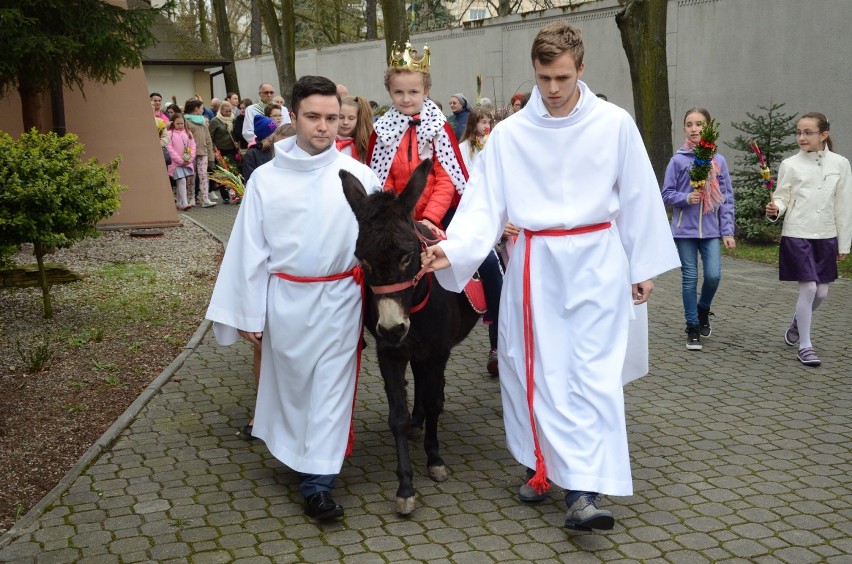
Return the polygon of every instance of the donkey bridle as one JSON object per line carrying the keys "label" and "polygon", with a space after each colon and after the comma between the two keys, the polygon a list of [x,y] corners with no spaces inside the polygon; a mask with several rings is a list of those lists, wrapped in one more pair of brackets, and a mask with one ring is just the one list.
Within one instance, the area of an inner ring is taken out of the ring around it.
{"label": "donkey bridle", "polygon": [[[410,314],[416,313],[422,309],[428,302],[431,292],[432,277],[427,274],[427,267],[422,266],[412,279],[393,284],[381,285],[369,285],[375,295],[384,295],[403,291],[416,286],[425,274],[428,285],[426,294],[421,302],[410,308]],[[420,231],[414,224],[412,219],[412,227],[420,242],[422,251],[426,250],[427,246],[432,245],[440,241],[440,236],[434,239],[430,239],[423,235]]]}

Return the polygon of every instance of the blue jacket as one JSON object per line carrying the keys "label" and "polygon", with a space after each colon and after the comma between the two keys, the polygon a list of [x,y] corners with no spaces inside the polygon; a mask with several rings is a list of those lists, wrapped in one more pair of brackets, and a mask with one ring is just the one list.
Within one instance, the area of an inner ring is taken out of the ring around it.
{"label": "blue jacket", "polygon": [[456,141],[459,141],[464,133],[470,113],[470,108],[466,104],[459,112],[454,112],[449,121],[456,136]]}
{"label": "blue jacket", "polygon": [[667,167],[663,184],[662,197],[665,204],[672,207],[672,216],[671,227],[674,238],[717,238],[727,236],[734,236],[735,227],[734,216],[734,202],[732,186],[727,165],[723,156],[717,153],[716,157],[720,170],[717,178],[724,201],[715,213],[703,214],[700,205],[687,203],[687,196],[694,191],[690,183],[689,171],[695,156],[694,152],[680,149],[671,159]]}

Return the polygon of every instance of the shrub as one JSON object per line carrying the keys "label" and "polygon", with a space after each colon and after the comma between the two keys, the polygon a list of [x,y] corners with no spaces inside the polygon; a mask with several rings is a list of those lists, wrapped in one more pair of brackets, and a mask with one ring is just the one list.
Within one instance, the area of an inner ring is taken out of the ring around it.
{"label": "shrub", "polygon": [[734,138],[733,142],[725,142],[727,146],[740,152],[735,161],[736,165],[731,171],[735,203],[735,218],[738,238],[757,243],[777,242],[780,238],[781,222],[773,224],[765,219],[765,207],[771,195],[765,186],[759,173],[758,158],[750,148],[750,141],[755,141],[763,154],[774,178],[777,176],[777,167],[786,154],[798,147],[794,140],[790,142],[795,126],[796,114],[785,114],[780,111],[784,104],[772,103],[768,106],[757,106],[764,113],[760,114],[745,112],[749,120],[731,124],[734,128],[742,133]]}
{"label": "shrub", "polygon": [[117,172],[119,158],[103,166],[96,159],[82,160],[84,148],[73,134],[62,136],[52,133],[41,134],[34,129],[21,135],[17,142],[4,132],[0,132],[0,240],[6,245],[18,246],[24,243],[32,243],[39,267],[44,305],[44,318],[53,317],[44,265],[44,255],[52,248],[68,247],[78,240],[97,235],[96,224],[116,211],[120,204],[119,196],[124,187],[120,185]]}

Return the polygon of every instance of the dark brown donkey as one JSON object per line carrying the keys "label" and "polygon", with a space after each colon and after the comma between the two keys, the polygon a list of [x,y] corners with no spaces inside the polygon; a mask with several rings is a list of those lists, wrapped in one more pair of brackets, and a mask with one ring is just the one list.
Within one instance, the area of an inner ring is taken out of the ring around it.
{"label": "dark brown donkey", "polygon": [[[412,482],[412,470],[408,441],[410,430],[425,423],[424,444],[429,475],[436,483],[448,479],[445,464],[439,453],[437,431],[438,417],[443,407],[444,372],[452,347],[467,336],[479,318],[464,296],[444,289],[428,274],[421,274],[420,253],[433,235],[411,217],[412,211],[424,188],[432,163],[427,159],[417,167],[403,192],[398,196],[391,191],[368,195],[359,181],[347,171],[340,170],[344,193],[357,219],[359,230],[355,254],[362,264],[368,289],[364,323],[376,339],[378,361],[389,404],[388,423],[396,443],[399,486],[396,496],[398,514],[408,515],[415,509],[415,493]],[[410,362],[414,379],[414,408],[411,416],[408,410],[405,373]]]}

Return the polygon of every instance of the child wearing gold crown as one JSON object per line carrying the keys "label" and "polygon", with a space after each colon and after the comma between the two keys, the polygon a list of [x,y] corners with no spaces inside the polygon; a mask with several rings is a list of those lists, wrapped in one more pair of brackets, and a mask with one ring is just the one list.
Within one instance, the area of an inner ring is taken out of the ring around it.
{"label": "child wearing gold crown", "polygon": [[394,106],[376,122],[368,150],[367,163],[375,172],[385,189],[401,193],[417,165],[425,158],[432,158],[434,164],[424,191],[413,212],[414,218],[436,232],[443,234],[446,213],[457,206],[467,180],[467,173],[454,135],[444,115],[434,102],[428,98],[431,81],[429,70],[429,49],[425,47],[423,57],[417,59],[415,51],[408,42],[403,53],[394,49],[391,55],[389,67],[385,72],[384,83]]}
{"label": "child wearing gold crown", "polygon": [[[429,70],[429,48],[424,48],[424,56],[419,59],[408,42],[403,52],[392,49],[389,68],[385,71],[385,85],[394,106],[376,122],[370,142],[367,162],[386,189],[401,193],[415,168],[424,158],[431,158],[434,163],[425,188],[413,211],[413,218],[425,225],[441,237],[459,202],[467,181],[468,173],[454,133],[442,111],[428,97],[431,81]],[[497,333],[502,276],[496,255],[492,254],[484,261],[479,269],[491,324],[489,328],[490,348],[485,369],[493,376],[498,376]]]}

